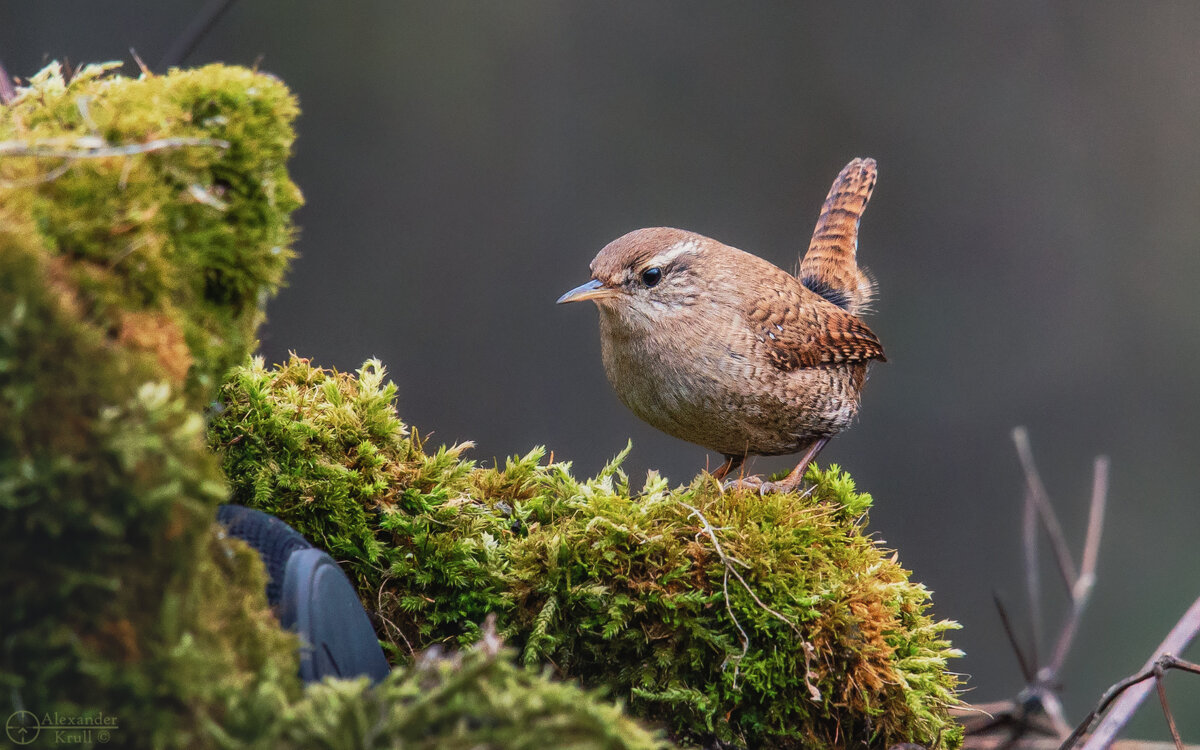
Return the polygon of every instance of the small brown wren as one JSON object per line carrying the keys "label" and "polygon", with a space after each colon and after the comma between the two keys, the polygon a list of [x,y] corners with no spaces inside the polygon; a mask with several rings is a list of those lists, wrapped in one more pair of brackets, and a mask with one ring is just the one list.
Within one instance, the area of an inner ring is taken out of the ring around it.
{"label": "small brown wren", "polygon": [[713,475],[723,480],[750,455],[804,454],[785,481],[760,484],[760,490],[793,491],[826,441],[852,423],[871,360],[886,360],[879,340],[859,318],[875,293],[874,281],[856,264],[857,234],[862,215],[876,181],[876,163],[871,159],[854,159],[840,172],[826,199],[808,249],[795,276],[762,259],[699,234],[665,227],[638,229],[615,240],[602,249],[590,265],[593,279],[560,297],[558,304],[592,299],[599,307],[602,357],[608,379],[622,402],[643,420],[668,434],[724,454],[726,461]]}

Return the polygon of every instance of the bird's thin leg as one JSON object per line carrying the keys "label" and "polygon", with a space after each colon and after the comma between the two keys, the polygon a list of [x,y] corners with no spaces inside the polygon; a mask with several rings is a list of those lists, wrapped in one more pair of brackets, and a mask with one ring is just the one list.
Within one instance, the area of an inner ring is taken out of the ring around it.
{"label": "bird's thin leg", "polygon": [[713,476],[721,481],[722,491],[734,489],[758,489],[762,483],[762,479],[756,476],[731,476],[745,461],[746,455],[726,455],[727,461]]}
{"label": "bird's thin leg", "polygon": [[778,482],[767,482],[763,484],[760,491],[764,493],[769,492],[777,492],[786,493],[793,492],[801,483],[809,465],[814,462],[817,456],[831,438],[826,436],[817,439],[810,444],[797,465],[788,476]]}
{"label": "bird's thin leg", "polygon": [[719,481],[723,480],[731,473],[736,470],[741,466],[745,459],[745,455],[733,455],[725,454],[726,462],[713,472],[712,476]]}

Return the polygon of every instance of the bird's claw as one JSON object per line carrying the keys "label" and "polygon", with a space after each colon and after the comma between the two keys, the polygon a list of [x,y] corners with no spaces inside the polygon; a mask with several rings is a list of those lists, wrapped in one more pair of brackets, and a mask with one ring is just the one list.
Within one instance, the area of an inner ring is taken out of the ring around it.
{"label": "bird's claw", "polygon": [[778,489],[778,484],[770,481],[764,481],[760,476],[745,476],[726,480],[721,485],[723,491],[742,490],[750,489],[756,491],[761,495],[765,495]]}
{"label": "bird's claw", "polygon": [[[721,485],[724,492],[749,489],[756,490],[761,497],[771,493],[785,494],[797,491],[805,483],[801,482],[791,483],[786,480],[774,481],[765,481],[756,475],[726,480]],[[810,486],[806,492],[812,490]]]}

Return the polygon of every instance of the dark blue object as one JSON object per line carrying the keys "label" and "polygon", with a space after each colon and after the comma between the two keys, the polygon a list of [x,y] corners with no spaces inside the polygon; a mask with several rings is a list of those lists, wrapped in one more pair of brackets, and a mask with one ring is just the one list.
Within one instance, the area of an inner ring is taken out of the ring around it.
{"label": "dark blue object", "polygon": [[327,676],[350,678],[367,675],[374,683],[382,680],[390,670],[371,624],[353,586],[337,564],[328,554],[312,546],[302,535],[280,520],[263,512],[235,505],[221,505],[216,518],[232,535],[245,541],[259,552],[270,577],[267,587],[268,601],[277,614],[283,627],[298,632],[303,642],[300,655],[300,675],[305,682],[316,682]]}

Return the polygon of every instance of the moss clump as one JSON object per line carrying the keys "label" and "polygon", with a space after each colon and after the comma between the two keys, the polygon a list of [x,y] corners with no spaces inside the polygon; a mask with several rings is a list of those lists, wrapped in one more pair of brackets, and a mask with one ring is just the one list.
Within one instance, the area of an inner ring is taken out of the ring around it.
{"label": "moss clump", "polygon": [[310,688],[303,703],[291,711],[283,723],[280,738],[287,747],[355,750],[366,747],[402,747],[417,750],[473,750],[477,748],[524,750],[667,750],[672,746],[623,714],[619,706],[602,700],[572,684],[554,681],[513,664],[509,653],[496,650],[491,640],[469,652],[446,656],[428,652],[407,668],[397,668],[378,688],[367,690],[364,681],[332,681]]}
{"label": "moss clump", "polygon": [[544,464],[540,448],[499,468],[481,468],[461,458],[462,445],[429,455],[393,410],[394,388],[373,361],[355,376],[313,367],[307,360],[295,358],[274,369],[255,363],[234,373],[221,395],[224,409],[209,430],[240,500],[273,512],[341,554],[358,579],[364,603],[378,615],[381,637],[409,650],[477,635],[464,621],[476,623],[491,611],[528,665],[552,663],[561,674],[610,691],[646,719],[664,723],[681,742],[726,741],[750,747],[888,745],[902,741],[955,746],[961,733],[945,711],[955,700],[956,676],[946,670],[946,659],[958,655],[943,638],[951,624],[928,617],[929,596],[887,552],[863,534],[870,497],[856,492],[849,477],[835,468],[809,473],[816,490],[806,496],[724,492],[705,474],[685,488],[672,489],[654,473],[634,492],[617,458],[594,479],[580,483],[563,463]]}
{"label": "moss clump", "polygon": [[[298,197],[282,170],[296,105],[281,83],[267,76],[219,66],[138,80],[102,77],[102,68],[87,68],[69,82],[51,65],[0,112],[0,140],[60,151],[131,145],[175,137],[221,137],[229,148],[196,147],[105,158],[4,156],[0,164],[0,532],[0,588],[6,595],[0,614],[0,692],[13,710],[78,717],[103,712],[121,724],[109,739],[123,746],[201,746],[259,738],[284,705],[299,696],[294,638],[281,631],[266,607],[262,566],[246,546],[218,537],[211,519],[227,492],[216,460],[207,449],[198,405],[209,402],[228,363],[246,358],[258,317],[258,300],[279,282],[291,229],[286,215]],[[223,187],[223,209],[198,203],[194,194]]]}
{"label": "moss clump", "polygon": [[[443,448],[430,456],[397,416],[394,408],[395,385],[383,382],[383,367],[374,360],[363,365],[356,378],[315,367],[307,360],[294,357],[285,367],[267,370],[260,359],[232,373],[220,396],[221,412],[210,424],[210,442],[223,456],[223,467],[233,489],[232,499],[282,518],[319,546],[329,551],[357,584],[368,610],[380,614],[380,637],[407,656],[434,643],[473,643],[478,637],[478,622],[503,607],[499,538],[511,534],[510,525],[472,484],[472,464],[459,458],[466,446]],[[496,492],[505,495],[503,482]]]}
{"label": "moss clump", "polygon": [[[297,639],[281,631],[265,605],[265,572],[256,554],[214,527],[215,506],[229,495],[216,458],[207,447],[202,412],[230,363],[246,361],[264,298],[279,284],[292,232],[288,214],[300,198],[283,169],[296,105],[282,84],[270,77],[220,65],[135,80],[104,77],[104,66],[86,68],[69,81],[52,65],[0,113],[0,140],[43,155],[0,158],[0,533],[7,542],[0,549],[0,691],[12,712],[86,719],[102,715],[118,722],[107,734],[66,731],[60,741],[137,747],[335,747],[654,748],[667,746],[622,716],[618,706],[516,667],[492,653],[428,660],[369,691],[364,683],[331,681],[303,692],[297,679]],[[333,491],[337,501],[324,506],[340,528],[366,522],[366,501],[398,481],[374,455],[413,442],[389,420],[391,395],[367,369],[344,401],[331,389],[312,401],[353,454],[353,469],[328,461],[311,467],[306,498]],[[452,451],[412,465],[425,473],[406,478],[414,494],[392,498],[422,524],[420,487],[432,487],[447,469],[462,473]],[[367,567],[380,561],[380,546],[361,534],[335,550]],[[364,493],[339,477],[357,471],[373,479]],[[337,441],[316,442],[312,451],[340,457]],[[349,440],[355,421],[375,428]],[[420,536],[412,524],[398,527],[407,539]],[[138,153],[168,141],[181,146]],[[430,619],[449,629],[448,613]],[[289,414],[302,429],[305,414]]]}
{"label": "moss clump", "polygon": [[805,495],[722,493],[714,480],[703,476],[689,487],[673,490],[653,472],[642,489],[632,493],[617,458],[600,481],[576,485],[562,469],[552,469],[551,491],[526,504],[537,526],[510,547],[510,595],[516,605],[510,629],[525,636],[524,660],[552,662],[570,675],[603,675],[603,681],[629,696],[638,714],[664,718],[677,736],[699,739],[706,735],[748,746],[890,745],[904,740],[933,745],[943,732],[955,733],[944,711],[954,700],[955,677],[945,671],[947,657],[955,655],[943,637],[951,623],[931,621],[926,614],[928,595],[888,553],[862,533],[871,496],[856,493],[851,478],[836,467],[808,473],[815,490]]}
{"label": "moss clump", "polygon": [[39,73],[10,105],[0,109],[0,140],[16,140],[39,148],[82,153],[99,146],[147,147],[187,139],[214,144],[172,147],[124,156],[84,157],[5,156],[0,163],[0,181],[23,189],[1,189],[6,206],[21,217],[20,223],[55,260],[60,283],[70,290],[89,319],[104,327],[118,344],[153,354],[161,374],[186,383],[190,396],[207,399],[232,365],[242,363],[253,346],[265,299],[278,287],[289,259],[294,231],[289,215],[302,201],[286,170],[298,105],[284,85],[270,76],[220,64],[134,80],[103,75],[113,65],[86,66],[67,83],[57,62]]}

